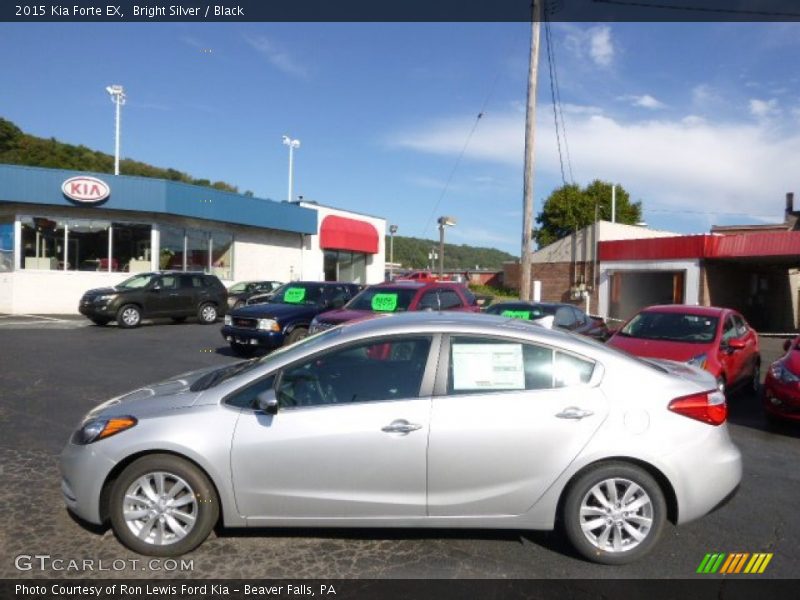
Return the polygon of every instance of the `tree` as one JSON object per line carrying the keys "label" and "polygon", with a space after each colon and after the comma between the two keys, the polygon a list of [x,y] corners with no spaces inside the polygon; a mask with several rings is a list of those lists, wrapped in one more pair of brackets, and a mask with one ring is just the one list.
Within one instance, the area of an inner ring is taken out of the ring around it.
{"label": "tree", "polygon": [[[611,220],[611,204],[612,184],[596,179],[583,189],[574,184],[567,184],[553,191],[545,202],[542,210],[536,217],[537,228],[534,232],[534,238],[540,248],[550,244],[578,230],[595,222],[595,207],[597,207],[597,219],[602,220]],[[620,184],[616,185],[616,222],[627,224],[634,224],[641,221],[642,215],[641,201],[632,203],[629,195]]]}

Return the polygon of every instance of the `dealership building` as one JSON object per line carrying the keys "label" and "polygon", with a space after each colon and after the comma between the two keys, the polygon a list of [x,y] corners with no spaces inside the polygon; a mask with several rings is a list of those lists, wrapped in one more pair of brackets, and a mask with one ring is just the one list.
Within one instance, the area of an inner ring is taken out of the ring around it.
{"label": "dealership building", "polygon": [[227,285],[242,280],[296,280],[341,281],[370,284],[384,280],[384,219],[308,202],[277,202],[205,187],[157,179],[0,164],[0,313],[66,314],[76,312],[79,298],[87,289],[114,285],[135,273],[163,269],[213,272]]}

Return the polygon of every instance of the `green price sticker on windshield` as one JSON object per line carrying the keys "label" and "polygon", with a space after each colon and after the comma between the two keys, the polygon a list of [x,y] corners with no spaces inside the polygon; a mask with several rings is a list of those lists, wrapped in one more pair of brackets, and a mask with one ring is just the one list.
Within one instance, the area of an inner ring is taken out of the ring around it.
{"label": "green price sticker on windshield", "polygon": [[371,310],[383,312],[392,312],[397,309],[398,301],[398,295],[395,293],[379,293],[374,295],[371,302]]}
{"label": "green price sticker on windshield", "polygon": [[304,300],[306,293],[306,288],[290,287],[285,291],[284,296],[284,302],[289,303],[300,303]]}
{"label": "green price sticker on windshield", "polygon": [[531,319],[531,312],[522,310],[504,310],[501,314],[501,316],[512,318],[516,318],[520,319],[529,320]]}

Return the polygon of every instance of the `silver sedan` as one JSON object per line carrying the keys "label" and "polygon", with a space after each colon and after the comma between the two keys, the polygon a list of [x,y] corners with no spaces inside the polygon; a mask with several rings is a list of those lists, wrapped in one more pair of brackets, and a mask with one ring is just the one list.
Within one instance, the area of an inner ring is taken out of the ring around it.
{"label": "silver sedan", "polygon": [[727,432],[725,399],[708,373],[683,364],[638,359],[580,337],[508,318],[463,314],[412,313],[357,322],[332,329],[258,359],[187,374],[112,399],[89,412],[61,454],[62,492],[69,509],[87,522],[109,522],[121,542],[138,553],[161,556],[181,555],[201,544],[218,522],[227,527],[403,527],[553,529],[558,523],[578,552],[594,561],[616,565],[639,559],[654,546],[667,519],[679,524],[701,517],[734,493],[741,479],[741,456]]}

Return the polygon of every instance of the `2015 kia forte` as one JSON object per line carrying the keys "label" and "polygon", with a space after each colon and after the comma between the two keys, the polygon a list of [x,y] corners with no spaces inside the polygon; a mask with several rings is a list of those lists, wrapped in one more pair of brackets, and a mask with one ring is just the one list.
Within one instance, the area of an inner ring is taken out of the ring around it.
{"label": "2015 kia forte", "polygon": [[162,556],[180,555],[200,545],[214,526],[401,527],[553,529],[558,523],[580,554],[599,563],[622,564],[639,558],[653,548],[667,519],[683,524],[710,512],[734,492],[741,478],[741,457],[726,431],[726,402],[709,374],[686,364],[635,358],[587,339],[513,319],[465,314],[411,313],[357,322],[332,329],[258,359],[188,374],[114,398],[90,412],[66,446],[61,457],[62,489],[68,508],[89,523],[110,522],[120,541],[138,553]]}

